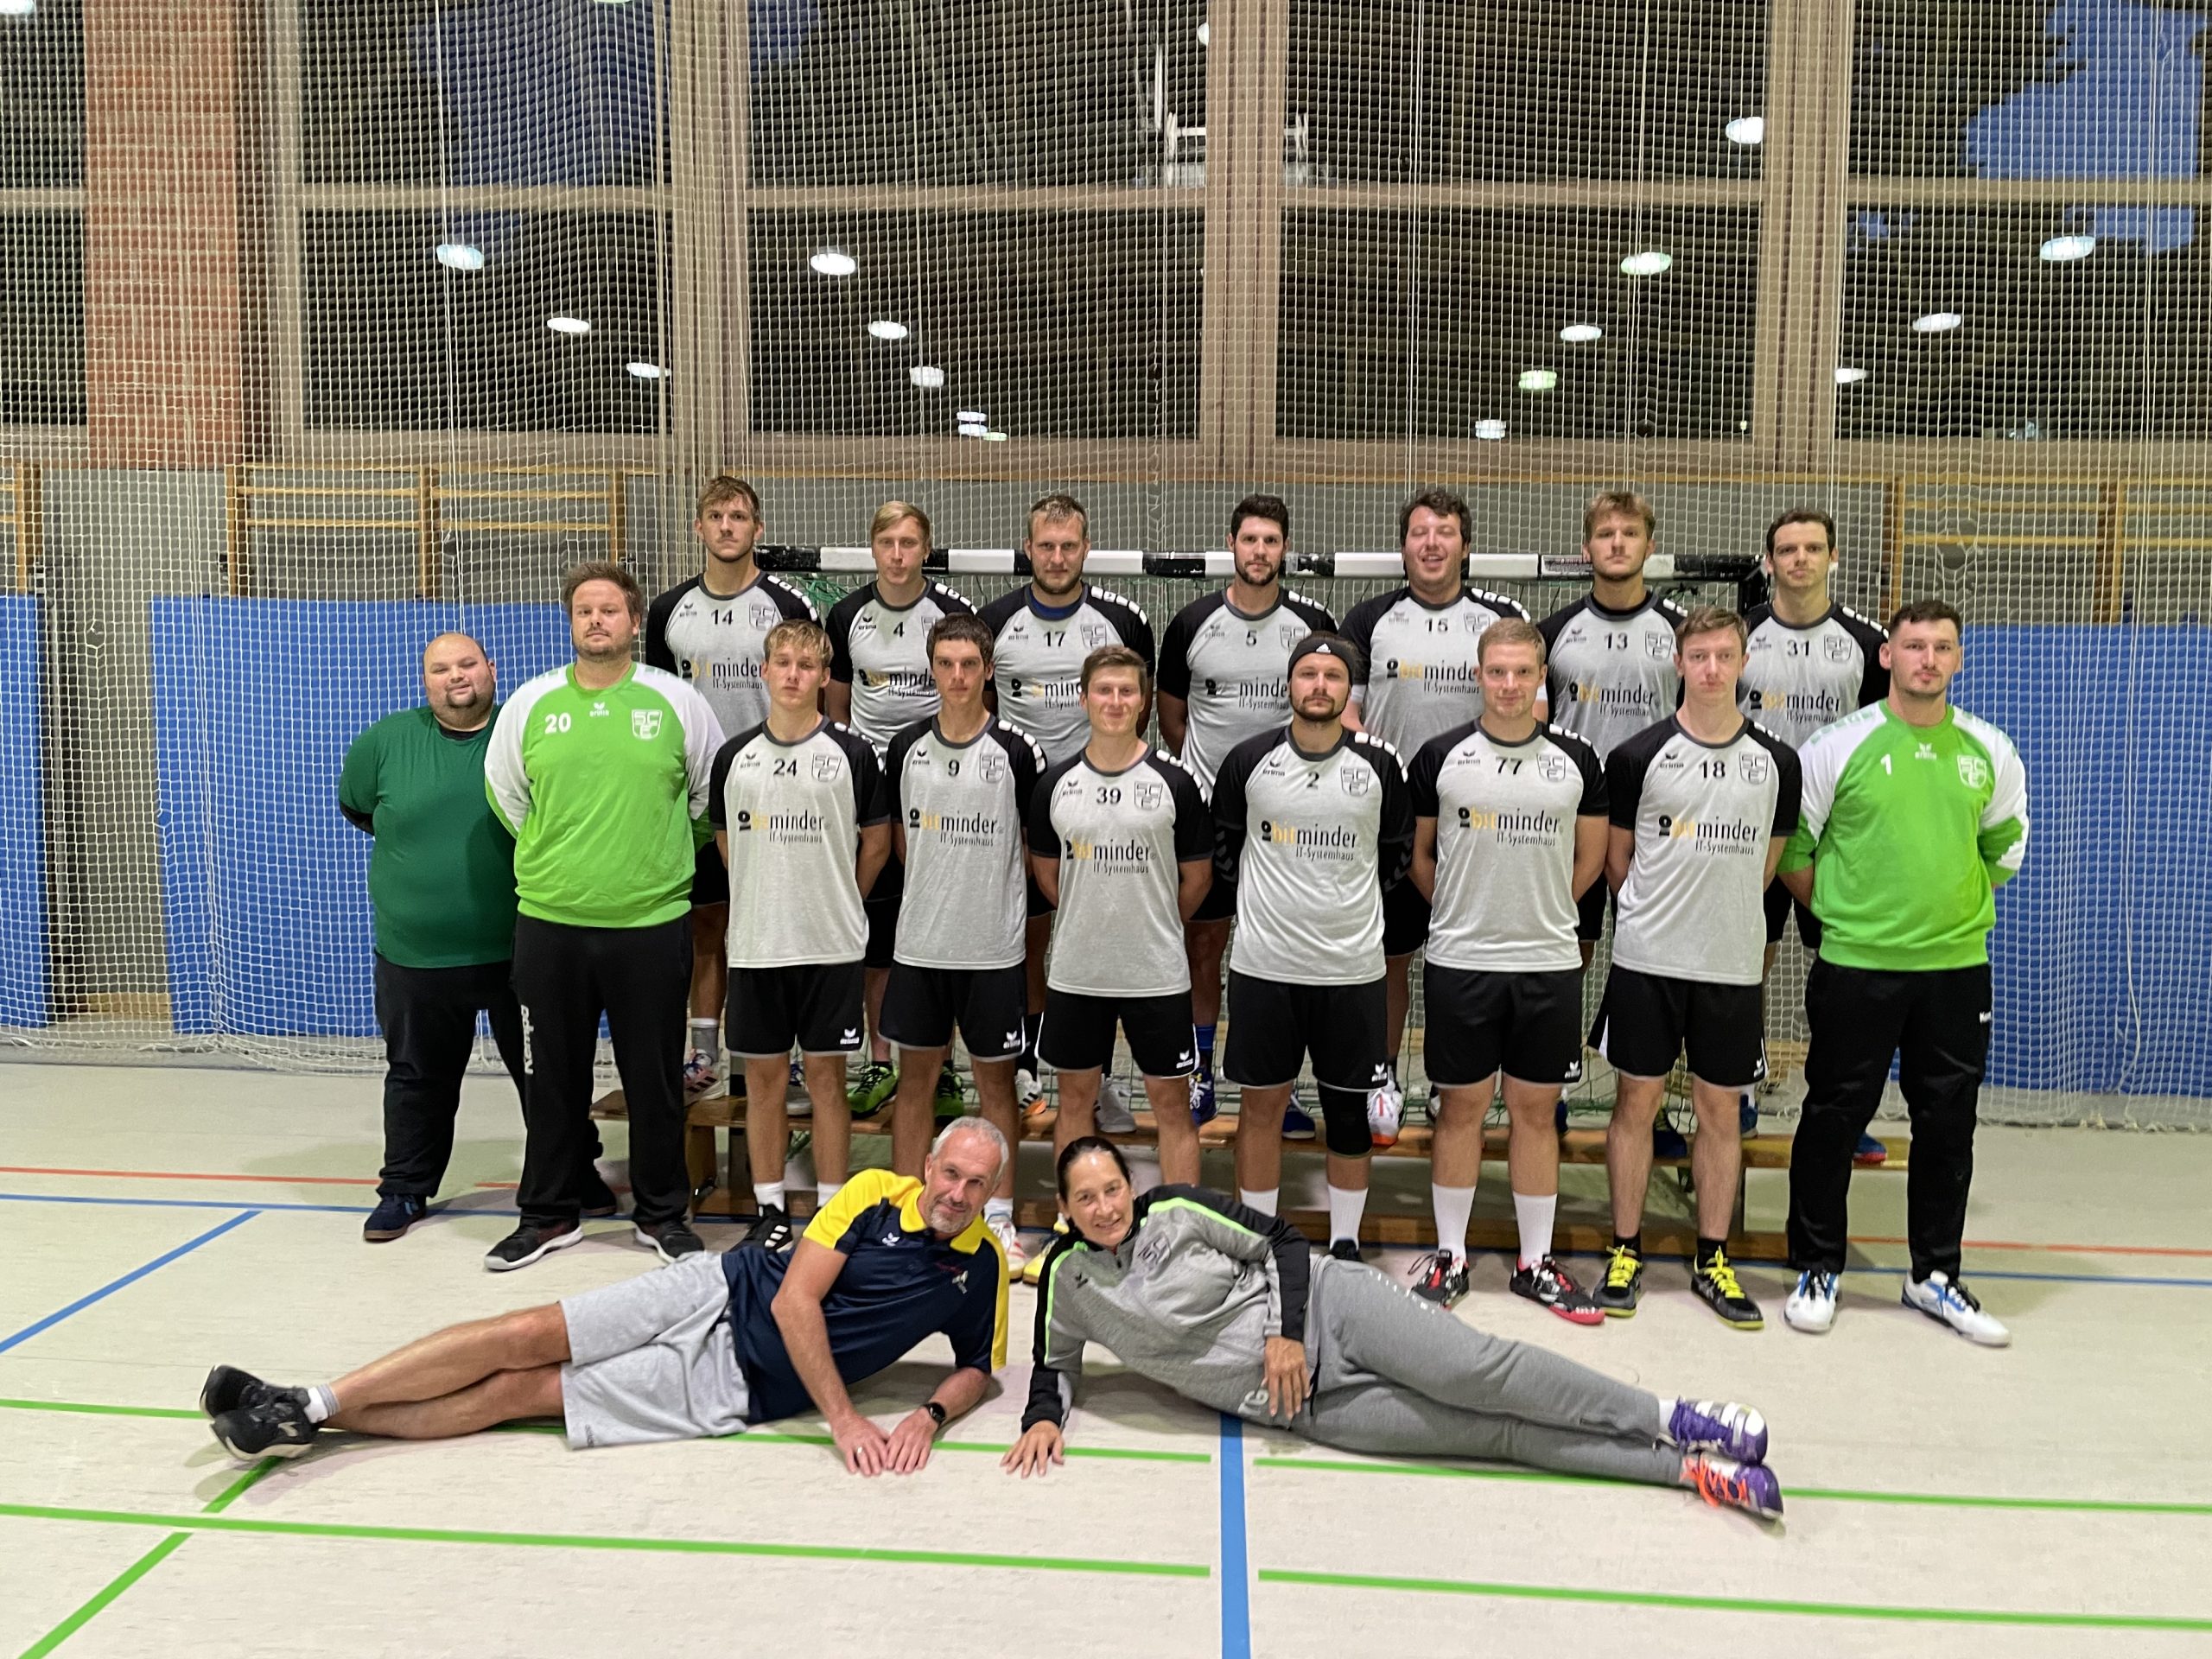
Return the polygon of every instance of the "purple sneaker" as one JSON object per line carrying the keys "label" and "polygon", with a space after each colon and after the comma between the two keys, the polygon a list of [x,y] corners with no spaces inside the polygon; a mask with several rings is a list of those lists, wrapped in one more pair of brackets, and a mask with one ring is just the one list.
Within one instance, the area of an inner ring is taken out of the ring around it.
{"label": "purple sneaker", "polygon": [[1763,1415],[1753,1408],[1731,1402],[1676,1400],[1667,1428],[1668,1439],[1674,1444],[1689,1451],[1717,1452],[1728,1459],[1748,1465],[1764,1464],[1770,1436]]}

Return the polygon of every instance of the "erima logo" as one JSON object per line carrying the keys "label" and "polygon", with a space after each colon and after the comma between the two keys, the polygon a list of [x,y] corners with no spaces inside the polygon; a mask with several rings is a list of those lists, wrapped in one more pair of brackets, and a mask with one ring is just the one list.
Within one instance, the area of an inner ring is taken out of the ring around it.
{"label": "erima logo", "polygon": [[840,1040],[846,1043],[856,1043],[859,1039],[859,1032],[857,1027],[843,1028]]}
{"label": "erima logo", "polygon": [[633,709],[631,715],[631,721],[633,736],[642,740],[650,740],[657,737],[660,732],[664,712],[657,709]]}
{"label": "erima logo", "polygon": [[901,1241],[901,1235],[895,1230],[884,1235],[880,1241],[881,1244],[887,1247],[896,1247]]}

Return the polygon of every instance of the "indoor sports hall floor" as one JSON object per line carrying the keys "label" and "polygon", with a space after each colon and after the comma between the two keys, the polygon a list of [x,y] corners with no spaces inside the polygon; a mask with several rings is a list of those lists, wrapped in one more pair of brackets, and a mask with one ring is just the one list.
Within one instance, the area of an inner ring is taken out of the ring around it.
{"label": "indoor sports hall floor", "polygon": [[[507,1229],[520,1136],[511,1089],[472,1079],[448,1209],[397,1244],[359,1243],[379,1146],[377,1082],[232,1071],[7,1065],[0,1080],[0,1654],[808,1654],[1434,1655],[1491,1652],[2111,1655],[2212,1654],[2212,1253],[2201,1220],[2212,1180],[2212,1136],[1991,1129],[1982,1139],[1967,1278],[2017,1334],[2009,1351],[1978,1351],[1896,1306],[1895,1244],[1867,1244],[1832,1337],[1808,1340],[1780,1327],[1781,1270],[1749,1271],[1774,1323],[1751,1336],[1719,1327],[1665,1263],[1634,1321],[1575,1330],[1506,1296],[1501,1261],[1484,1260],[1464,1315],[1665,1390],[1746,1399],[1767,1412],[1789,1516],[1773,1530],[1681,1495],[1469,1467],[1386,1466],[1245,1431],[1100,1366],[1078,1409],[1071,1461],[1044,1483],[1012,1482],[996,1468],[1024,1395],[1030,1292],[1016,1291],[1014,1351],[1002,1386],[918,1478],[860,1482],[840,1472],[810,1420],[724,1441],[571,1454],[552,1433],[514,1431],[440,1446],[342,1442],[256,1479],[219,1452],[193,1408],[207,1366],[225,1359],[287,1382],[326,1378],[435,1325],[534,1303],[648,1268],[626,1228],[511,1276],[485,1274],[479,1257]],[[1902,1233],[1903,1180],[1861,1178],[1853,1230],[1883,1241]],[[887,1415],[919,1398],[932,1369],[918,1361],[868,1388],[861,1402]],[[1753,1224],[1778,1225],[1779,1181],[1752,1184]]]}

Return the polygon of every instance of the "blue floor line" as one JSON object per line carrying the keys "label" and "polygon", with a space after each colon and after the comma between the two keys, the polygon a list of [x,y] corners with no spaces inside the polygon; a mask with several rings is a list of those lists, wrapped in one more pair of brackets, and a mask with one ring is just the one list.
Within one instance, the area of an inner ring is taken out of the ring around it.
{"label": "blue floor line", "polygon": [[78,1313],[118,1292],[252,1219],[257,1211],[247,1208],[223,1223],[42,1319],[0,1341],[0,1353],[4,1353]]}
{"label": "blue floor line", "polygon": [[1245,1475],[1243,1424],[1237,1417],[1223,1414],[1217,1459],[1219,1470],[1220,1595],[1223,1659],[1251,1659],[1249,1565],[1245,1508]]}

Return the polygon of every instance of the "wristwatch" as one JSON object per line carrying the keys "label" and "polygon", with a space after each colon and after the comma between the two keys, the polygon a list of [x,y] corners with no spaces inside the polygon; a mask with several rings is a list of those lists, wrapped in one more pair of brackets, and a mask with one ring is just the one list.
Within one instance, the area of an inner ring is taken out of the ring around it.
{"label": "wristwatch", "polygon": [[939,1402],[932,1399],[925,1402],[922,1408],[931,1418],[935,1427],[941,1429],[948,1421],[948,1413]]}

